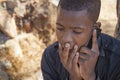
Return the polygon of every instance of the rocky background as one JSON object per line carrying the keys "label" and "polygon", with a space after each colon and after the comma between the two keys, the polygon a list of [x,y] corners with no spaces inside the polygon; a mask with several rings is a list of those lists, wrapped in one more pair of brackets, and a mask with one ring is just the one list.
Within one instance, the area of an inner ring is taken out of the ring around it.
{"label": "rocky background", "polygon": [[117,14],[117,25],[116,25],[114,37],[119,40],[120,40],[120,0],[117,0],[116,8]]}
{"label": "rocky background", "polygon": [[101,0],[102,4],[101,5],[101,9],[100,16],[98,22],[99,20],[102,24],[101,29],[102,27],[102,32],[105,33],[110,34],[108,35],[114,36],[114,32],[116,27],[117,19],[116,6],[117,0]]}
{"label": "rocky background", "polygon": [[0,0],[0,80],[42,80],[42,78],[40,68],[40,64],[41,58],[44,48],[56,40],[55,35],[55,30],[53,22],[55,22],[53,16],[56,13],[53,13],[53,9],[55,12],[56,6],[51,3],[47,0]]}
{"label": "rocky background", "polygon": [[[43,52],[46,47],[56,41],[55,32],[56,11],[56,7],[58,3],[59,0],[0,0],[0,80],[43,80],[40,68],[40,63],[42,55]],[[102,0],[102,7],[100,17],[98,21],[102,22],[102,27],[101,25],[102,31],[103,32],[109,34],[113,36],[117,20],[116,15],[116,0]]]}

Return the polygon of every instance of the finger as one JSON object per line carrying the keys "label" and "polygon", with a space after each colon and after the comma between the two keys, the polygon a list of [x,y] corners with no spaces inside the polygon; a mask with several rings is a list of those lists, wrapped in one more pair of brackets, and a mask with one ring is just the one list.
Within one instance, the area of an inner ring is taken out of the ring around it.
{"label": "finger", "polygon": [[69,64],[72,64],[72,62],[77,52],[78,48],[78,47],[79,46],[75,45],[73,50],[70,55],[68,61]]}
{"label": "finger", "polygon": [[74,58],[73,63],[73,70],[74,68],[77,73],[79,68],[78,67],[79,54],[78,52],[77,52]]}
{"label": "finger", "polygon": [[66,43],[64,49],[61,54],[61,59],[63,63],[63,64],[67,64],[68,57],[70,48],[70,44],[68,43]]}
{"label": "finger", "polygon": [[90,48],[84,47],[82,47],[80,53],[83,53],[84,53],[85,56],[82,55],[84,54],[81,54],[82,56],[80,56],[81,58],[87,60],[91,57],[97,58],[99,55],[99,50],[94,51],[89,49]]}
{"label": "finger", "polygon": [[83,59],[79,56],[78,62],[80,67],[85,61],[84,59]]}
{"label": "finger", "polygon": [[79,53],[79,55],[80,59],[87,60],[88,60],[90,56],[85,54],[86,53]]}
{"label": "finger", "polygon": [[60,43],[59,44],[59,54],[62,53],[62,47]]}
{"label": "finger", "polygon": [[92,45],[92,49],[90,49],[94,51],[98,50],[98,46],[97,39],[97,35],[96,28],[93,32]]}
{"label": "finger", "polygon": [[61,62],[63,62],[62,59],[62,47],[60,43],[59,44],[59,54]]}
{"label": "finger", "polygon": [[89,48],[85,47],[81,47],[80,52],[80,53],[84,53],[86,55],[91,55],[92,53],[92,52]]}

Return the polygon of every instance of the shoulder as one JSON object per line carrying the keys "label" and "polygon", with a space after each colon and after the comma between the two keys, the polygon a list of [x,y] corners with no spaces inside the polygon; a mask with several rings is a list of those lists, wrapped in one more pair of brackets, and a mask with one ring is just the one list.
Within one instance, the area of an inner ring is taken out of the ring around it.
{"label": "shoulder", "polygon": [[55,60],[59,58],[58,51],[58,42],[56,42],[46,48],[43,53],[42,57],[42,61],[52,62],[57,61]]}
{"label": "shoulder", "polygon": [[112,53],[110,54],[114,54],[120,56],[120,41],[111,36],[104,34],[102,34],[100,35],[101,39],[101,43],[104,49],[110,52]]}
{"label": "shoulder", "polygon": [[104,54],[104,56],[100,56],[98,62],[97,66],[98,74],[102,80],[103,76],[104,78],[107,73],[108,77],[106,77],[107,79],[105,80],[111,80],[109,79],[114,80],[118,80],[116,78],[119,73],[120,75],[120,63],[119,65],[120,59],[120,41],[116,39],[115,38],[105,34],[101,34],[99,38],[98,39],[100,42],[100,49],[102,46],[101,52],[105,53]]}
{"label": "shoulder", "polygon": [[58,42],[56,42],[46,48],[44,51],[44,55],[46,52],[46,54],[50,53],[53,54],[57,52],[58,48]]}

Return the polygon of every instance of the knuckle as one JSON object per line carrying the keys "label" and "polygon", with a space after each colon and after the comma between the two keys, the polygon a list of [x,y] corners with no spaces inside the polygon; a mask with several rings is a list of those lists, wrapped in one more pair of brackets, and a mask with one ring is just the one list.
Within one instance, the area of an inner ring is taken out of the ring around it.
{"label": "knuckle", "polygon": [[73,65],[77,64],[77,60],[75,58],[73,61]]}

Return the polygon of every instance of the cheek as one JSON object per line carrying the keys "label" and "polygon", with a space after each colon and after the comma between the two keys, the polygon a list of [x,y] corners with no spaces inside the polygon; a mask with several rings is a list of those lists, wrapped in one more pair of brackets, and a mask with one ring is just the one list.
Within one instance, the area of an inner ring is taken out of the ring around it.
{"label": "cheek", "polygon": [[88,41],[88,37],[90,37],[88,35],[83,33],[83,34],[76,36],[74,36],[74,38],[76,42],[76,43],[80,49],[81,45],[82,46],[86,45]]}
{"label": "cheek", "polygon": [[57,41],[58,39],[59,43],[62,36],[62,33],[60,31],[56,30]]}

